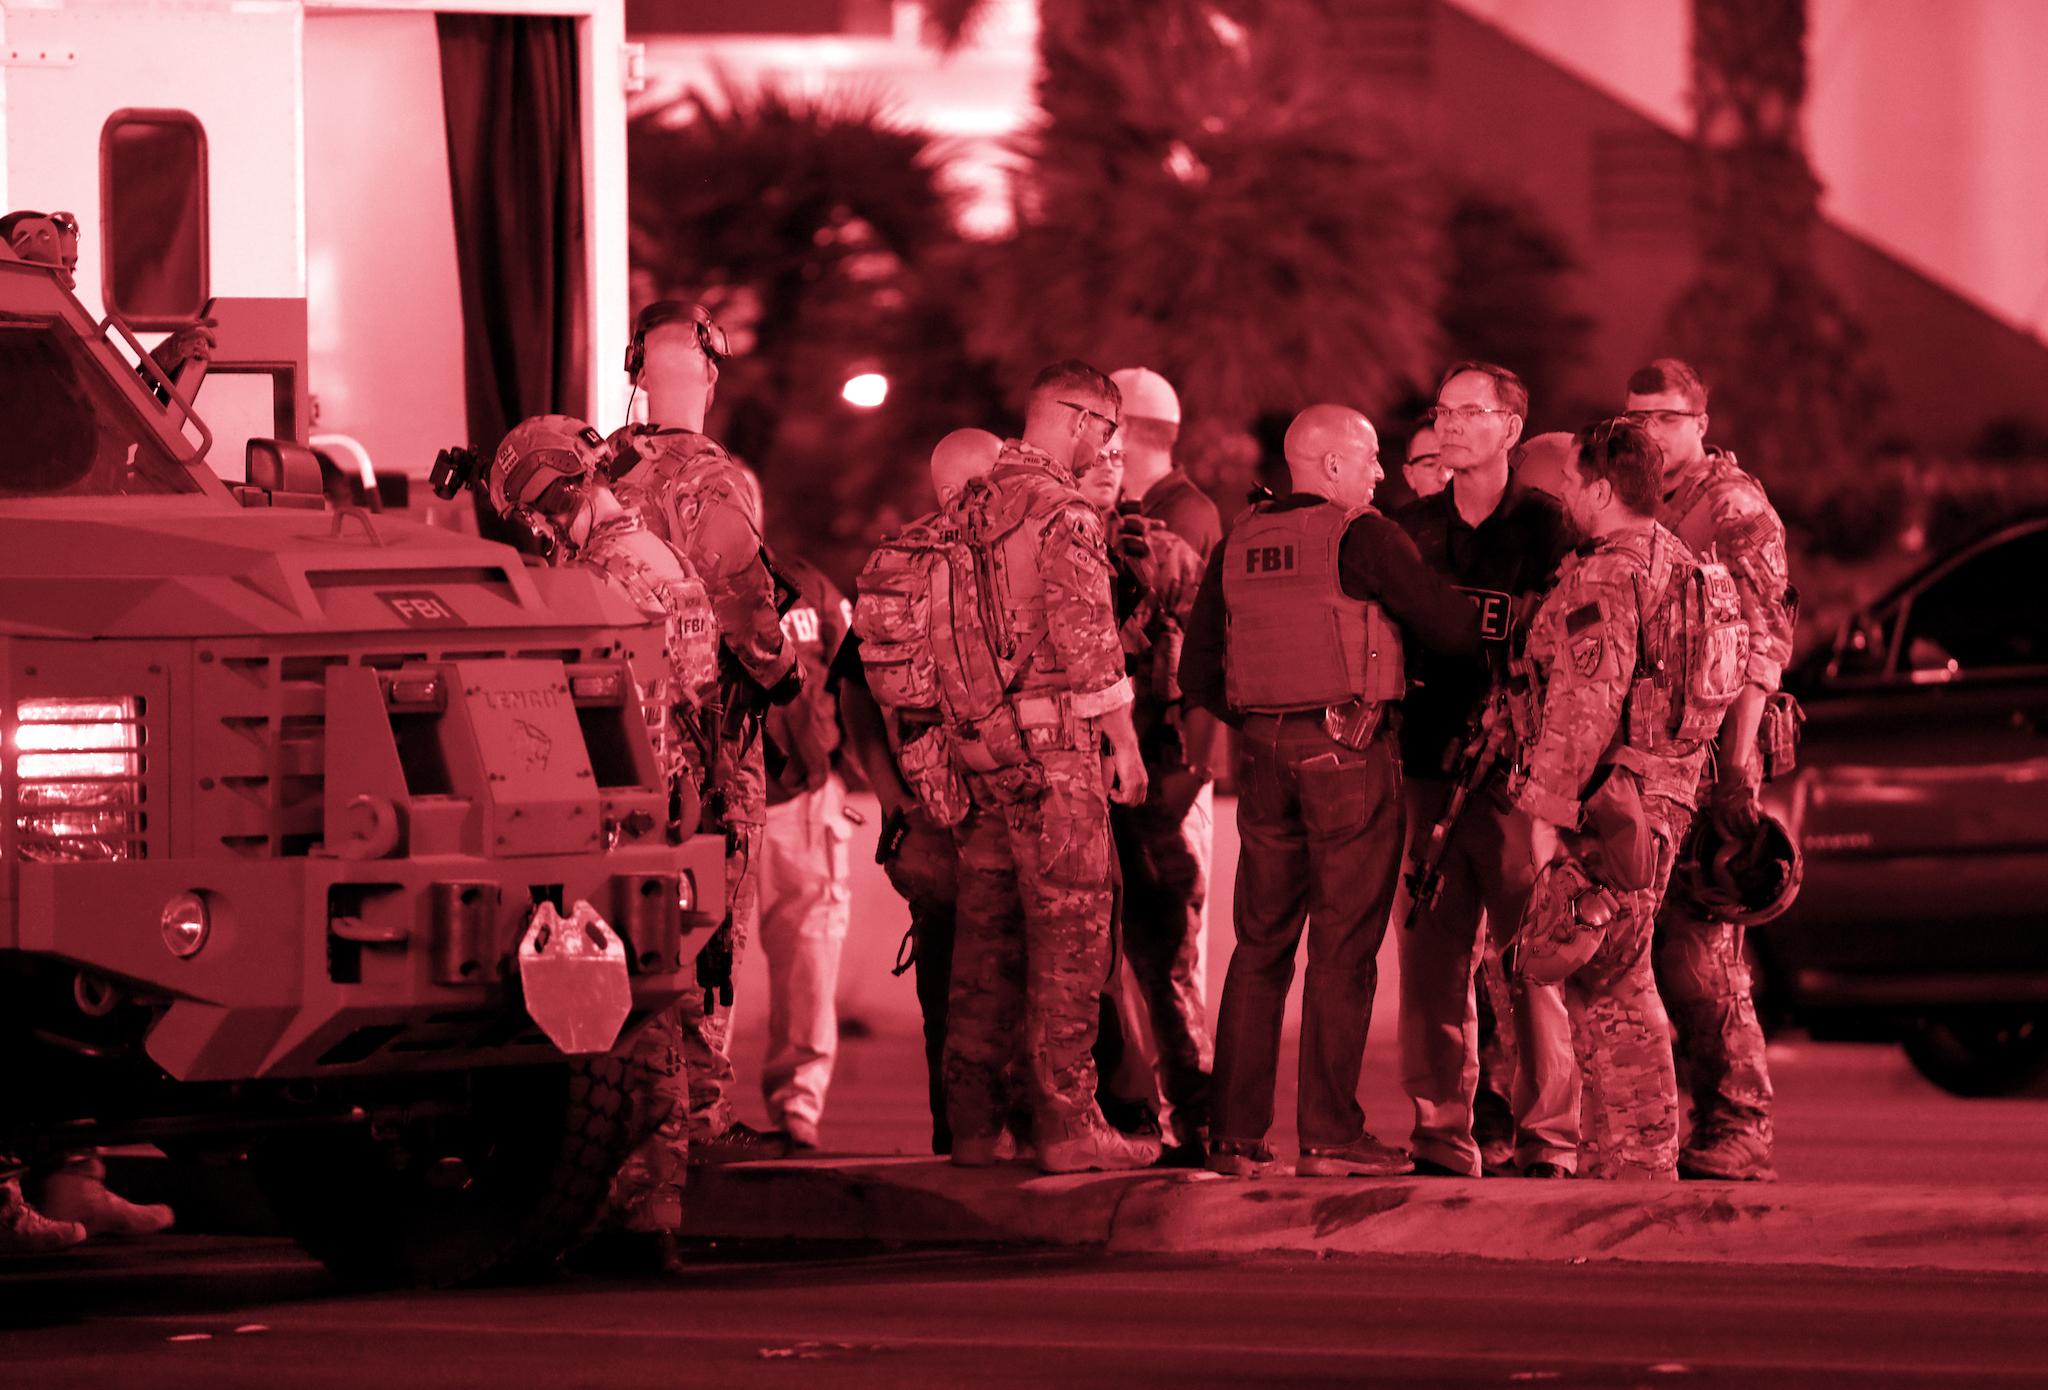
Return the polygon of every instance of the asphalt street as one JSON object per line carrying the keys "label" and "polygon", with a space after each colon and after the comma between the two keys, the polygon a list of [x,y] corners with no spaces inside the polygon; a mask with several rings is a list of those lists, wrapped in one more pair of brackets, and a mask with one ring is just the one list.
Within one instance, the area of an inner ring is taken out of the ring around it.
{"label": "asphalt street", "polygon": [[219,1390],[232,1386],[360,1387],[805,1386],[1339,1386],[1978,1387],[2043,1385],[2048,1277],[1757,1269],[1728,1266],[1519,1265],[1463,1260],[1182,1259],[1059,1252],[694,1250],[688,1271],[659,1281],[623,1282],[567,1274],[547,1286],[424,1294],[342,1295],[286,1245],[183,1237],[129,1250],[103,1247],[39,1269],[0,1265],[0,1353],[8,1386]]}

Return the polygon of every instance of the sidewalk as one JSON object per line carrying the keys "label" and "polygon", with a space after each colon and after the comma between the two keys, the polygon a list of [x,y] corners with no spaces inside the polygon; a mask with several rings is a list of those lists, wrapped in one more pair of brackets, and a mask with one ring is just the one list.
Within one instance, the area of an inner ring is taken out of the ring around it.
{"label": "sidewalk", "polygon": [[854,1159],[743,1164],[692,1173],[686,1221],[693,1236],[734,1239],[821,1239],[924,1243],[1013,1243],[1096,1247],[1119,1253],[1471,1256],[1509,1260],[1694,1262],[2028,1272],[2048,1271],[2048,1192],[1804,1184],[1682,1184],[1652,1187],[1586,1182],[1422,1179],[1231,1179],[1203,1173],[1043,1176],[1028,1168],[961,1170],[933,1158]]}
{"label": "sidewalk", "polygon": [[[1770,1050],[1778,1094],[1778,1185],[1698,1184],[1653,1187],[1505,1180],[1240,1180],[1188,1173],[1046,1177],[1024,1168],[957,1170],[929,1157],[922,1053],[911,981],[888,976],[906,914],[872,863],[873,820],[853,835],[855,921],[842,963],[839,999],[845,1037],[822,1131],[828,1157],[696,1172],[688,1207],[695,1234],[708,1237],[1067,1244],[1128,1252],[1479,1255],[1505,1259],[1691,1261],[1999,1271],[2048,1271],[2048,1105],[2038,1101],[1958,1101],[1914,1076],[1896,1048],[1786,1040]],[[1360,1091],[1370,1129],[1389,1142],[1404,1142],[1411,1116],[1393,1058],[1398,956],[1391,940],[1380,956],[1381,977]],[[767,1123],[755,1088],[764,1046],[766,970],[755,951],[741,965],[734,1049],[743,1119]],[[1213,1014],[1228,958],[1230,889],[1237,851],[1233,811],[1220,805],[1207,977]],[[1284,1159],[1292,1156],[1298,977],[1284,1038],[1271,1142]]]}

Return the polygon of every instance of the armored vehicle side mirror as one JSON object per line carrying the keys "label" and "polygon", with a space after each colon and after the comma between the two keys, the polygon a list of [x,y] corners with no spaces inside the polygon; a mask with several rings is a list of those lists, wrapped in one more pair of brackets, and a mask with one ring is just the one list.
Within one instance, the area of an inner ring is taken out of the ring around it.
{"label": "armored vehicle side mirror", "polygon": [[273,505],[323,506],[326,500],[322,470],[317,457],[311,449],[290,441],[252,437],[247,444],[246,462],[248,485],[269,494]]}

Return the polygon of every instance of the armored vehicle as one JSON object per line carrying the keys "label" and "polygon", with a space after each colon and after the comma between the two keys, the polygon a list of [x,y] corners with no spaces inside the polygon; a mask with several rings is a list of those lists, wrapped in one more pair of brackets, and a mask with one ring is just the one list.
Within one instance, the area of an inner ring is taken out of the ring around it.
{"label": "armored vehicle", "polygon": [[669,810],[633,675],[660,655],[660,631],[588,573],[528,567],[513,549],[386,515],[326,508],[312,455],[281,441],[250,441],[247,486],[222,482],[205,428],[112,317],[97,323],[48,269],[0,262],[0,1150],[57,1152],[124,1140],[245,1151],[284,1226],[332,1268],[355,1280],[444,1282],[551,1261],[596,1214],[634,1129],[618,1050],[637,1024],[696,984],[691,960],[723,913],[723,842],[705,835],[672,844]]}

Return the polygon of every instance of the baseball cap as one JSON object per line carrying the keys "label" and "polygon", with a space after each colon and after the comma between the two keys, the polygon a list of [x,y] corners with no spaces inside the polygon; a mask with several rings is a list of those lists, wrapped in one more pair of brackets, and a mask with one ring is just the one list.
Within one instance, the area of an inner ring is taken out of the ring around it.
{"label": "baseball cap", "polygon": [[1134,367],[1113,372],[1112,379],[1122,396],[1122,416],[1152,419],[1177,424],[1181,422],[1181,407],[1176,392],[1163,376],[1148,368]]}

